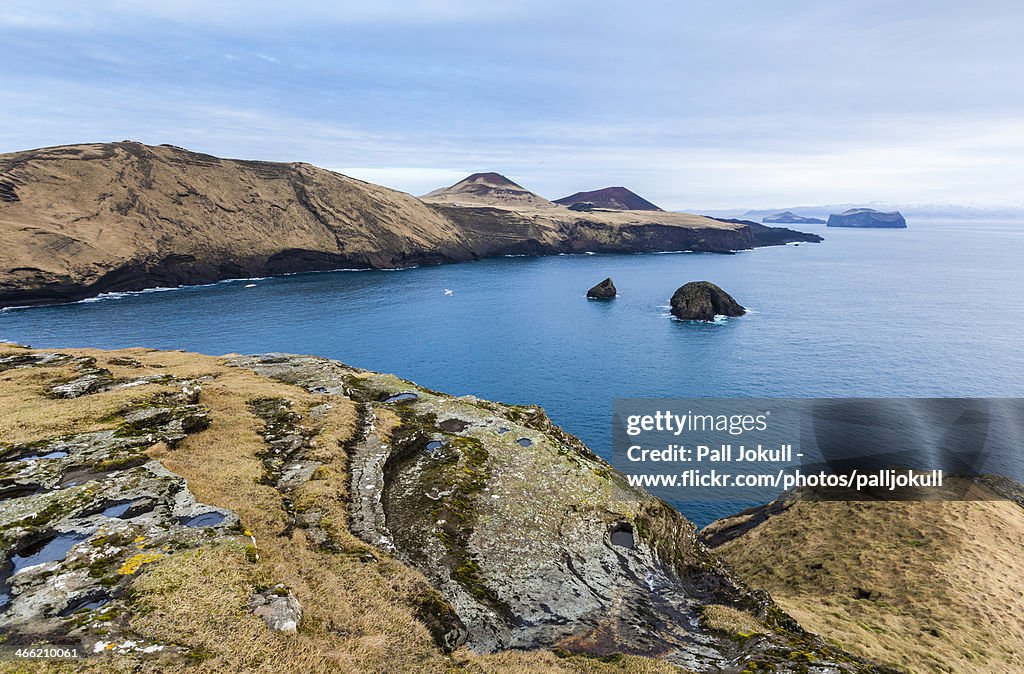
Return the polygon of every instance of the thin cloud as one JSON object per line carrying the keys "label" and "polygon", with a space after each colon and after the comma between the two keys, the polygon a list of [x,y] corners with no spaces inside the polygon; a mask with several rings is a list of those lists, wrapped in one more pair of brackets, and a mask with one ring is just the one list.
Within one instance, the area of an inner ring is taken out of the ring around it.
{"label": "thin cloud", "polygon": [[7,1],[0,8],[0,34],[8,47],[0,84],[8,94],[0,111],[0,149],[13,150],[52,144],[128,138],[182,145],[218,155],[319,163],[418,194],[455,181],[464,171],[488,169],[516,175],[529,188],[549,198],[611,184],[625,184],[667,208],[883,200],[1018,203],[1024,198],[1013,176],[1024,174],[1024,88],[1024,46],[1016,32],[1024,17],[1020,3],[992,3],[986,10],[956,2],[879,3],[854,1],[756,3],[737,13],[730,3],[653,3],[629,14],[580,2],[479,3],[471,0],[314,3],[229,2],[99,0],[87,3]]}

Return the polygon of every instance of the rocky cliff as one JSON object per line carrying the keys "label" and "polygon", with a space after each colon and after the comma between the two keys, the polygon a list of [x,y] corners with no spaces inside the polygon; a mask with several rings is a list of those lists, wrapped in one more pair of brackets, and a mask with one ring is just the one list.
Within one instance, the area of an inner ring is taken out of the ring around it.
{"label": "rocky cliff", "polygon": [[297,661],[308,671],[523,671],[578,672],[679,671],[886,672],[832,647],[800,627],[765,594],[748,588],[696,539],[695,528],[677,512],[632,486],[575,438],[553,425],[540,408],[506,405],[430,391],[396,377],[359,370],[322,358],[281,355],[216,358],[150,350],[42,352],[10,347],[1,351],[0,488],[5,502],[0,519],[0,626],[6,646],[44,642],[76,645],[90,657],[76,663],[77,671],[292,671]]}
{"label": "rocky cliff", "polygon": [[[506,254],[546,254],[587,251],[628,252],[690,249],[723,252],[788,241],[818,238],[789,230],[753,231],[750,226],[677,213],[576,213],[557,205],[484,200],[484,206],[454,205],[442,198],[430,204],[408,195],[308,165],[222,159],[170,146],[151,146],[127,142],[66,146],[0,155],[0,230],[5,244],[0,252],[0,307],[73,301],[105,292],[211,282],[224,279],[343,268],[388,268],[461,261]],[[498,180],[484,175],[465,188],[471,192]]]}

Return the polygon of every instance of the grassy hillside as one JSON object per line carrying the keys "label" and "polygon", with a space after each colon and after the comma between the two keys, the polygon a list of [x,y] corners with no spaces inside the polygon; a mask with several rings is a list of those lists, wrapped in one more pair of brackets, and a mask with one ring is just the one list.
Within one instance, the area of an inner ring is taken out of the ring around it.
{"label": "grassy hillside", "polygon": [[[0,155],[0,234],[5,244],[0,251],[0,307],[72,301],[105,292],[204,283],[225,279],[344,268],[390,268],[471,260],[502,254],[546,254],[587,251],[734,250],[779,243],[741,224],[725,223],[695,215],[664,213],[576,213],[536,197],[509,201],[508,190],[491,190],[473,202],[474,208],[426,203],[410,195],[305,164],[223,159],[170,146],[152,146],[126,141],[53,147]],[[796,232],[778,230],[784,240],[818,240]],[[518,187],[513,196],[529,193]]]}
{"label": "grassy hillside", "polygon": [[[1024,671],[1024,507],[1011,500],[985,500],[961,502],[822,502],[798,498],[777,504],[765,521],[715,549],[752,585],[767,589],[778,603],[809,629],[852,652],[914,672],[986,673]],[[706,541],[716,533],[753,519],[750,515],[717,522],[703,532]]]}

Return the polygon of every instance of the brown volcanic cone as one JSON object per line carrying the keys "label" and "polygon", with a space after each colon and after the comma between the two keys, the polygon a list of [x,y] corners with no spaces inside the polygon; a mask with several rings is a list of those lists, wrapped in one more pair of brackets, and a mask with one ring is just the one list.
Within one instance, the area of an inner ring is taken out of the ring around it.
{"label": "brown volcanic cone", "polygon": [[596,207],[618,210],[634,210],[661,211],[662,209],[628,189],[620,186],[616,186],[585,192],[578,192],[572,195],[555,200],[556,203],[568,206],[579,203],[589,203]]}
{"label": "brown volcanic cone", "polygon": [[443,204],[477,206],[492,206],[508,208],[554,208],[553,203],[527,190],[499,173],[487,172],[473,174],[452,186],[433,191],[421,197],[424,201]]}

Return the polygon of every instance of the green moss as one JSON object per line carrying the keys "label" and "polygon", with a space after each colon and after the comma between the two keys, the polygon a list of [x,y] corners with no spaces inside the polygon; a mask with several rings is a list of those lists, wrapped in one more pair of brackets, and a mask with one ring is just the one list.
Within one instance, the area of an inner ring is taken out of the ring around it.
{"label": "green moss", "polygon": [[499,602],[499,598],[495,592],[484,584],[479,565],[475,560],[470,559],[466,559],[463,563],[452,571],[452,577],[471,593],[477,599],[491,603]]}
{"label": "green moss", "polygon": [[95,471],[101,473],[127,469],[138,466],[146,462],[149,459],[142,453],[133,452],[122,456],[112,457],[98,463],[94,467]]}
{"label": "green moss", "polygon": [[449,453],[446,459],[431,462],[424,470],[421,477],[425,484],[433,484],[450,492],[449,496],[436,504],[431,513],[432,519],[445,521],[444,525],[436,528],[434,535],[444,546],[447,553],[446,561],[452,577],[473,596],[499,610],[505,610],[495,592],[486,585],[479,566],[468,551],[468,534],[472,531],[476,516],[475,499],[492,478],[489,462],[490,456],[481,439],[442,432],[438,427],[435,413],[416,414],[413,407],[395,407],[402,423],[392,432],[392,444],[408,452],[415,451],[431,439],[443,434]]}

